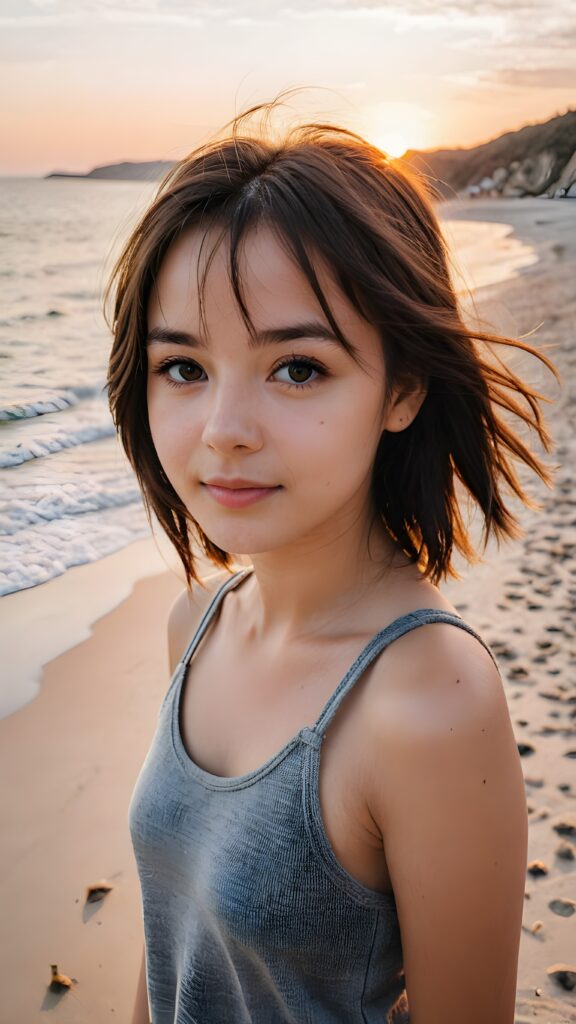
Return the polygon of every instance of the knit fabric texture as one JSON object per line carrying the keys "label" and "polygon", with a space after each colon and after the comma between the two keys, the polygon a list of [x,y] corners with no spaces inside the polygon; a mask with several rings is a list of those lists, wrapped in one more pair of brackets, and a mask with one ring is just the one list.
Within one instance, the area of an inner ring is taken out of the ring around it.
{"label": "knit fabric texture", "polygon": [[408,1024],[410,1017],[403,970],[402,943],[394,895],[369,889],[349,874],[338,862],[323,828],[318,788],[322,738],[335,712],[370,663],[392,642],[414,629],[429,623],[448,623],[468,631],[489,648],[458,615],[424,608],[403,616],[372,637],[336,688],[315,724],[304,728],[260,768],[240,777],[219,777],[200,768],[189,756],[180,737],[179,714],[183,683],[193,654],[218,612],[223,597],[252,571],[250,567],[231,576],[214,596],[176,670],[159,711],[155,734],[132,793],[128,821],[140,880],[145,940],[147,985],[152,1024]]}

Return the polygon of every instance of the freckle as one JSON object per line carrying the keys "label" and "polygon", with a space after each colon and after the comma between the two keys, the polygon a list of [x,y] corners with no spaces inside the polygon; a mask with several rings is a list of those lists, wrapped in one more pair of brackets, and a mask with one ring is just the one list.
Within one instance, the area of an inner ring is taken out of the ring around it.
{"label": "freckle", "polygon": [[450,731],[453,732],[453,728],[451,726]]}
{"label": "freckle", "polygon": [[482,731],[484,734],[485,730],[483,727],[481,731]]}

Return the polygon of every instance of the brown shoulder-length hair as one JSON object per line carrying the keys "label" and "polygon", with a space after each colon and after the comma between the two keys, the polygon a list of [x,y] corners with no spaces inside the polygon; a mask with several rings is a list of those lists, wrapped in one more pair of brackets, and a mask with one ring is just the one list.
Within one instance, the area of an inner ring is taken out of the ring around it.
{"label": "brown shoulder-length hair", "polygon": [[107,288],[107,298],[113,296],[112,343],[108,380],[110,408],[124,448],[138,478],[148,515],[153,511],[182,559],[188,585],[198,578],[191,544],[195,541],[215,564],[230,569],[234,557],[216,546],[193,519],[163,472],[150,434],[146,396],[147,302],[169,245],[187,228],[219,226],[228,243],[230,280],[245,323],[253,330],[242,292],[238,253],[248,231],[260,222],[272,227],[307,279],[335,335],[353,359],[356,353],[336,322],[318,281],[313,260],[319,256],[330,267],[342,293],[362,316],[381,331],[388,390],[416,379],[425,383],[428,393],[412,425],[398,433],[384,432],[375,457],[372,482],[373,507],[400,548],[434,583],[451,573],[454,548],[470,561],[476,557],[460,506],[462,496],[472,498],[483,514],[483,540],[518,535],[518,523],[502,497],[505,490],[530,504],[512,463],[519,460],[549,485],[550,472],[509,425],[509,414],[534,429],[545,451],[552,447],[539,406],[544,398],[493,354],[499,344],[529,352],[557,374],[547,357],[522,341],[475,330],[465,324],[450,277],[446,247],[432,204],[432,193],[422,180],[355,133],[326,123],[299,125],[277,140],[245,131],[244,120],[256,113],[270,113],[270,104],[257,106],[230,123],[228,135],[194,150],[169,172],[119,257]]}

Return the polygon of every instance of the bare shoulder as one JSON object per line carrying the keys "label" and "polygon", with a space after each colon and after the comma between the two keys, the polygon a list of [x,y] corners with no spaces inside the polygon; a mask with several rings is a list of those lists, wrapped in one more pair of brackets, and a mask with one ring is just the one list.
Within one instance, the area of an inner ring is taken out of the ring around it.
{"label": "bare shoulder", "polygon": [[[451,709],[474,713],[476,701],[502,700],[504,696],[500,674],[492,656],[480,640],[465,629],[446,622],[423,624],[392,643],[377,664],[377,671],[386,682],[386,686],[402,704],[403,715],[411,708],[416,712],[424,706],[444,711]],[[431,727],[439,718],[435,714],[429,721]]]}
{"label": "bare shoulder", "polygon": [[230,573],[226,570],[217,570],[202,578],[200,582],[195,582],[191,588],[185,588],[176,599],[170,610],[167,624],[170,667],[172,673],[197,627],[200,620],[210,601],[220,586],[230,578]]}
{"label": "bare shoulder", "polygon": [[401,926],[408,997],[414,1020],[450,1024],[466,1019],[471,1024],[508,1024],[513,1018],[518,954],[523,907],[527,846],[527,815],[523,774],[500,674],[486,649],[470,634],[458,627],[440,623],[422,626],[394,643],[380,660],[370,682],[371,706],[368,747],[371,766],[369,788],[369,810],[381,833]]}
{"label": "bare shoulder", "polygon": [[[368,747],[375,769],[374,784],[378,799],[394,807],[398,791],[396,785],[400,765],[409,768],[409,778],[416,783],[419,770],[429,772],[431,758],[435,766],[439,757],[454,768],[476,756],[481,763],[488,749],[495,756],[495,733],[499,736],[502,751],[509,757],[518,757],[501,676],[490,654],[477,638],[462,628],[441,622],[421,626],[394,642],[375,665],[364,707]],[[382,760],[389,769],[384,775],[388,782],[382,786]]]}

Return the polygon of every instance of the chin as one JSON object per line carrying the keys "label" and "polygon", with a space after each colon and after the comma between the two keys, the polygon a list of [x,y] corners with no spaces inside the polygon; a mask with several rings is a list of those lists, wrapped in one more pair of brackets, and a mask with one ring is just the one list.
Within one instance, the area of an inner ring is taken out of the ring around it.
{"label": "chin", "polygon": [[277,530],[258,528],[254,526],[242,528],[239,524],[232,525],[228,528],[215,526],[214,523],[206,526],[199,522],[199,525],[212,543],[231,554],[248,556],[266,553],[283,547],[294,542],[295,538],[284,531],[280,535]]}

